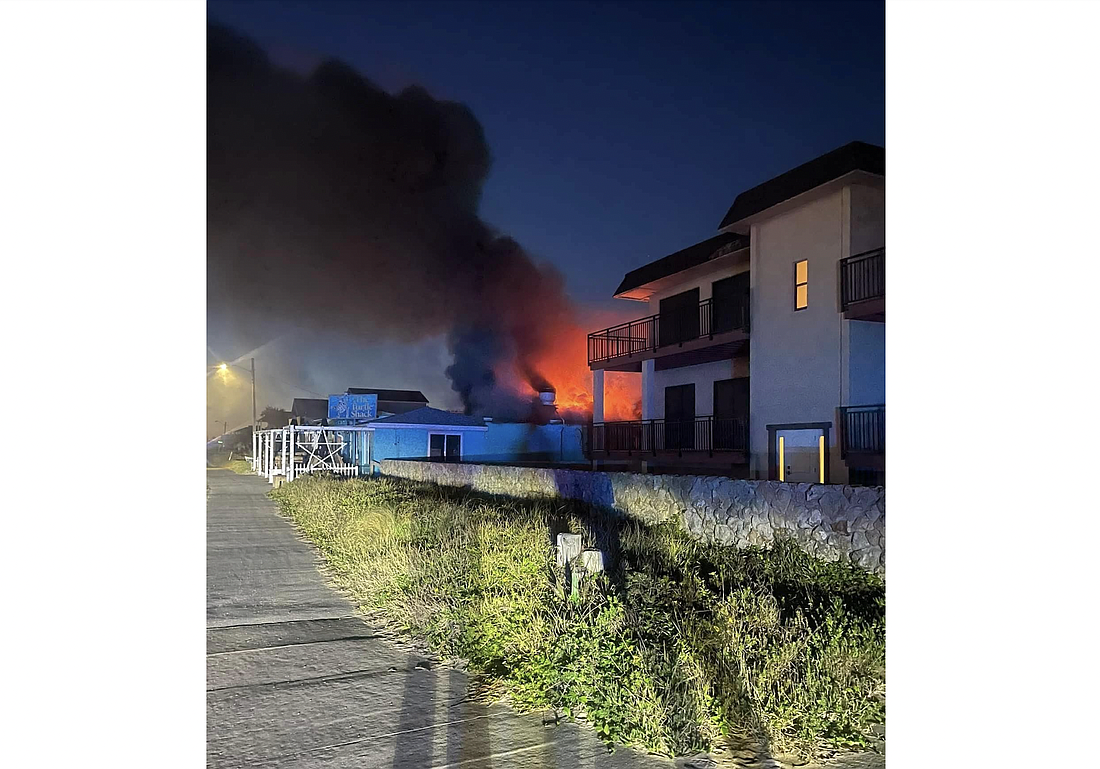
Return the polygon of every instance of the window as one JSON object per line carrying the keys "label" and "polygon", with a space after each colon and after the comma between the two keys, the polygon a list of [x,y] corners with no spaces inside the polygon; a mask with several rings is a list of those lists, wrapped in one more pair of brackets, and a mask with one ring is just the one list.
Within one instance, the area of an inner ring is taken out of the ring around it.
{"label": "window", "polygon": [[459,461],[461,457],[461,436],[456,434],[447,435],[434,433],[429,435],[429,454],[430,458],[441,458],[447,461]]}
{"label": "window", "polygon": [[801,260],[795,264],[795,310],[805,309],[808,305],[808,260]]}

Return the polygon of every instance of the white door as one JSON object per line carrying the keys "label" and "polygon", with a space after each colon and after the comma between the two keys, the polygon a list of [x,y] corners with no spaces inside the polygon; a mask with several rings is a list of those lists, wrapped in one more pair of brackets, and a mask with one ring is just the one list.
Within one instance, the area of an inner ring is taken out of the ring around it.
{"label": "white door", "polygon": [[[821,483],[821,438],[823,434],[820,429],[802,429],[800,430],[776,430],[777,452],[781,455],[782,479],[787,482],[796,483]],[[782,438],[782,447],[780,451],[779,442]]]}

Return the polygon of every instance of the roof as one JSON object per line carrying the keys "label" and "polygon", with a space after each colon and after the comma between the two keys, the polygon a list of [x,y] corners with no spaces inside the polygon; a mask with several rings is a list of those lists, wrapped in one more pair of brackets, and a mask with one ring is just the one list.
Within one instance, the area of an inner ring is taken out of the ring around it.
{"label": "roof", "polygon": [[628,273],[615,291],[616,296],[652,282],[704,263],[719,254],[748,247],[749,239],[747,235],[740,235],[733,233],[722,233],[716,236],[649,263]]}
{"label": "roof", "polygon": [[415,402],[428,403],[428,399],[420,391],[408,390],[383,389],[367,388],[352,388],[348,387],[346,394],[376,394],[379,401],[402,402]]}
{"label": "roof", "polygon": [[396,425],[451,426],[458,427],[485,427],[486,423],[483,418],[441,410],[429,407],[423,407],[401,414],[397,414],[370,421],[369,426],[392,424]]}
{"label": "roof", "polygon": [[862,171],[881,176],[885,175],[885,153],[883,147],[857,141],[852,142],[801,165],[739,194],[719,226],[721,229],[761,212],[775,205],[854,171]]}
{"label": "roof", "polygon": [[318,399],[294,398],[292,405],[291,414],[296,417],[300,416],[308,420],[323,419],[328,417],[328,403],[327,399]]}

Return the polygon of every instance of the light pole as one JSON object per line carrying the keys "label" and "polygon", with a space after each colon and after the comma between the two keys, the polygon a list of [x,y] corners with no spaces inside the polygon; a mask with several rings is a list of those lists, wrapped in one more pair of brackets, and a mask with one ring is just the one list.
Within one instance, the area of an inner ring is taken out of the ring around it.
{"label": "light pole", "polygon": [[[257,424],[256,399],[255,358],[250,358],[250,368],[246,369],[250,372],[252,395],[252,427],[253,433],[255,433]],[[231,365],[242,370],[246,370],[243,366],[223,362],[216,368],[223,372],[227,371],[229,366]]]}

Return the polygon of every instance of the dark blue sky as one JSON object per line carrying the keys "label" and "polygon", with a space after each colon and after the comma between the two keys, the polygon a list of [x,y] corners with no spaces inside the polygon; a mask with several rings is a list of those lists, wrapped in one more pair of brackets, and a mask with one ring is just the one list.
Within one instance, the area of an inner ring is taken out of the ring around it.
{"label": "dark blue sky", "polygon": [[298,2],[209,0],[209,16],[254,38],[279,62],[305,71],[326,55],[340,58],[389,91],[419,82],[436,97],[466,102],[483,125],[495,160],[480,209],[485,220],[519,240],[538,259],[554,262],[564,272],[572,297],[604,304],[627,270],[713,235],[736,193],[853,139],[884,144],[884,2],[579,3],[463,2]]}

